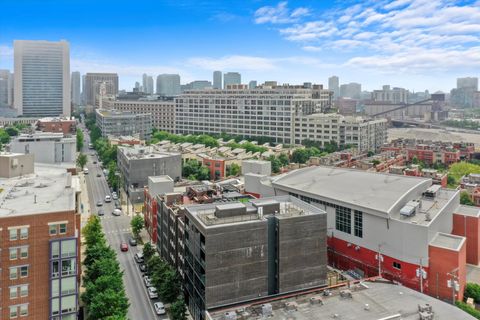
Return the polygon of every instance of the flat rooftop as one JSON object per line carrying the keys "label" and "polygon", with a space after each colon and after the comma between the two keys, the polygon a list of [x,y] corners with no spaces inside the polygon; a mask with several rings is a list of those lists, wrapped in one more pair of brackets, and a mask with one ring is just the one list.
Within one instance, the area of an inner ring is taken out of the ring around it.
{"label": "flat rooftop", "polygon": [[480,216],[480,209],[479,207],[463,205],[461,205],[453,212],[465,216],[478,217]]}
{"label": "flat rooftop", "polygon": [[296,170],[278,177],[272,181],[273,186],[278,186],[282,189],[290,189],[294,192],[305,193],[327,199],[330,199],[357,206],[378,211],[386,214],[390,213],[391,209],[400,200],[406,196],[412,189],[421,188],[427,189],[431,184],[431,179],[388,174],[367,172],[360,170],[316,166]]}
{"label": "flat rooftop", "polygon": [[180,153],[169,152],[161,150],[153,146],[144,146],[135,145],[131,146],[119,146],[118,149],[121,153],[125,155],[127,159],[131,160],[132,159],[137,159],[158,158],[166,158],[176,156],[180,156]]}
{"label": "flat rooftop", "polygon": [[438,232],[430,242],[429,244],[433,246],[439,247],[456,251],[459,251],[464,242],[465,242],[466,238],[459,236]]}
{"label": "flat rooftop", "polygon": [[[35,164],[35,173],[12,178],[0,178],[0,218],[16,216],[75,210],[75,203],[76,183],[73,181],[78,177],[73,177],[63,168],[54,165],[40,164]],[[66,187],[68,183],[72,187]]]}
{"label": "flat rooftop", "polygon": [[[382,319],[397,320],[420,320],[418,306],[431,305],[435,320],[451,320],[455,319],[474,320],[475,318],[456,307],[429,296],[405,287],[382,281],[372,282],[366,281],[361,284],[356,285],[351,288],[352,298],[344,298],[338,293],[346,288],[332,290],[330,296],[324,296],[320,293],[304,295],[282,300],[272,301],[272,316],[267,317],[260,314],[262,306],[247,306],[242,313],[231,308],[230,312],[238,313],[237,319],[260,319],[283,320],[291,319],[300,320],[325,320],[329,319],[350,320],[378,320]],[[210,318],[214,320],[226,320],[225,313],[229,310],[210,312]],[[285,302],[293,302],[297,304],[296,310],[287,310]],[[310,298],[317,299],[322,299],[323,303],[312,304]]]}
{"label": "flat rooftop", "polygon": [[[258,214],[258,207],[279,205],[278,213],[274,215],[280,219],[316,214],[324,214],[325,212],[318,208],[291,196],[278,196],[276,197],[257,199],[252,199],[247,202],[236,201],[228,203],[215,203],[195,205],[185,206],[189,213],[206,227],[214,227],[222,225],[229,225],[233,224],[264,220],[268,213]],[[233,212],[227,215],[218,214],[219,210],[221,212]]]}

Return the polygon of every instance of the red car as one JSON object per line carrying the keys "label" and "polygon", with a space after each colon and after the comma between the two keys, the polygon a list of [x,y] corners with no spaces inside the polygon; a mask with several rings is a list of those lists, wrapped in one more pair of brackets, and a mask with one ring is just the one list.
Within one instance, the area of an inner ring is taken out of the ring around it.
{"label": "red car", "polygon": [[120,245],[120,248],[122,252],[124,252],[128,251],[128,244],[124,242],[123,241]]}

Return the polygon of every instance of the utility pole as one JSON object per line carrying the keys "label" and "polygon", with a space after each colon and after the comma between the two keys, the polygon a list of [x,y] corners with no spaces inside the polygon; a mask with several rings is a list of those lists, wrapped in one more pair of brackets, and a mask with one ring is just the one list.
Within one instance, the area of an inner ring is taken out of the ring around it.
{"label": "utility pole", "polygon": [[452,304],[455,305],[456,297],[456,285],[458,282],[458,278],[457,274],[458,268],[455,268],[455,269],[448,273],[446,274],[449,275],[451,278],[450,283],[452,290]]}
{"label": "utility pole", "polygon": [[380,277],[382,276],[381,271],[381,257],[382,259],[381,252],[381,244],[379,244],[378,247],[378,276]]}
{"label": "utility pole", "polygon": [[423,292],[423,273],[422,258],[420,258],[419,270],[420,284],[420,290],[422,294]]}

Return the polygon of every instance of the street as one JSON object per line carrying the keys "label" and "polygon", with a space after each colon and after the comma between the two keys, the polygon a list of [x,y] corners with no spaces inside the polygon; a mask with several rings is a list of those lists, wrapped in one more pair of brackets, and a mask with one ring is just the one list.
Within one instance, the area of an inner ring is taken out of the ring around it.
{"label": "street", "polygon": [[[104,209],[104,216],[100,217],[102,225],[107,241],[117,254],[118,259],[121,268],[124,272],[124,282],[126,293],[129,299],[130,305],[128,313],[128,318],[132,320],[168,319],[168,316],[156,316],[153,307],[153,303],[160,300],[153,300],[148,297],[147,290],[143,282],[142,275],[133,257],[135,253],[141,250],[141,247],[133,247],[129,245],[129,250],[126,252],[120,252],[120,244],[123,242],[128,243],[131,236],[130,219],[123,211],[121,216],[115,216],[111,214],[114,208],[113,201],[109,203],[104,203],[105,195],[111,194],[105,177],[99,164],[99,160],[94,154],[94,150],[88,150],[89,138],[84,129],[85,135],[85,145],[82,152],[87,155],[88,159],[87,167],[90,173],[85,176],[88,191],[89,203],[93,214],[97,214],[99,208]],[[96,205],[100,200],[104,204],[101,208]],[[93,164],[94,159],[98,164]],[[99,172],[101,177],[96,177]]]}

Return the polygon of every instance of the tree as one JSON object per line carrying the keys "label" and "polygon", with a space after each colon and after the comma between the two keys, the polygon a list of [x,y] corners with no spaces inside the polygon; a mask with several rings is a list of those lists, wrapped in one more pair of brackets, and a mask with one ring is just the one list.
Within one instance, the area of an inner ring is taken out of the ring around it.
{"label": "tree", "polygon": [[100,259],[96,260],[85,270],[84,277],[84,281],[89,282],[95,282],[100,276],[107,275],[116,275],[121,274],[119,265],[117,261],[115,260],[116,256],[115,252],[109,248],[109,249]]}
{"label": "tree", "polygon": [[104,235],[102,232],[102,228],[99,217],[94,215],[91,215],[88,220],[87,223],[82,230],[82,232],[84,236],[86,242],[85,243],[87,247],[92,246],[96,244],[102,240],[104,241]]}
{"label": "tree", "polygon": [[229,167],[228,165],[226,169],[227,173],[227,176],[238,176],[240,173],[241,169],[239,165],[235,163],[232,163]]}
{"label": "tree", "polygon": [[474,203],[471,198],[470,194],[466,191],[462,191],[460,194],[460,203],[463,205],[474,205]]}
{"label": "tree", "polygon": [[82,149],[84,145],[84,137],[83,133],[81,129],[77,128],[76,135],[76,140],[77,150],[79,153]]}
{"label": "tree", "polygon": [[186,312],[187,310],[185,302],[183,298],[179,298],[173,303],[172,304],[170,308],[170,316],[172,320],[185,320],[186,318]]}
{"label": "tree", "polygon": [[159,294],[162,298],[163,301],[167,303],[171,303],[175,301],[178,297],[180,293],[180,282],[177,274],[175,270],[169,266],[168,271],[164,272],[161,283],[159,288],[157,288]]}
{"label": "tree", "polygon": [[278,160],[280,161],[282,167],[288,166],[288,165],[290,161],[288,155],[284,153],[282,153],[278,156]]}
{"label": "tree", "polygon": [[144,227],[144,220],[142,216],[138,214],[134,216],[131,221],[132,232],[135,238],[138,238],[140,233]]}
{"label": "tree", "polygon": [[93,296],[92,302],[88,305],[88,314],[87,319],[102,319],[108,317],[126,317],[128,311],[129,303],[124,290],[119,291],[109,288],[103,291],[97,291],[97,294]]}
{"label": "tree", "polygon": [[83,171],[83,169],[87,162],[87,156],[84,154],[83,153],[79,153],[77,157],[76,163]]}
{"label": "tree", "polygon": [[149,261],[152,256],[154,256],[155,252],[156,252],[154,247],[152,246],[150,242],[148,242],[144,245],[142,254],[143,252],[144,261],[147,262]]}
{"label": "tree", "polygon": [[456,181],[454,177],[452,175],[448,174],[447,177],[447,182],[448,186],[453,187],[455,187],[456,183]]}
{"label": "tree", "polygon": [[10,136],[6,131],[5,129],[0,129],[0,143],[4,144],[8,144],[10,141]]}
{"label": "tree", "polygon": [[9,136],[17,136],[19,134],[19,130],[17,128],[10,126],[8,127],[6,127],[5,130]]}
{"label": "tree", "polygon": [[102,137],[102,134],[100,129],[95,125],[93,125],[93,126],[90,130],[90,135],[91,143],[95,143],[96,141]]}
{"label": "tree", "polygon": [[300,163],[303,164],[307,162],[309,158],[309,153],[306,148],[302,149],[296,149],[292,154],[292,162],[296,163]]}
{"label": "tree", "polygon": [[281,165],[281,161],[273,155],[272,155],[267,158],[268,159],[266,160],[271,162],[271,168],[273,173],[277,173],[280,172]]}
{"label": "tree", "polygon": [[466,287],[465,288],[465,297],[469,298],[473,298],[476,303],[480,303],[480,284],[474,283],[467,283]]}
{"label": "tree", "polygon": [[196,177],[196,179],[201,181],[204,180],[210,180],[210,171],[207,167],[203,166],[201,166],[198,171]]}

